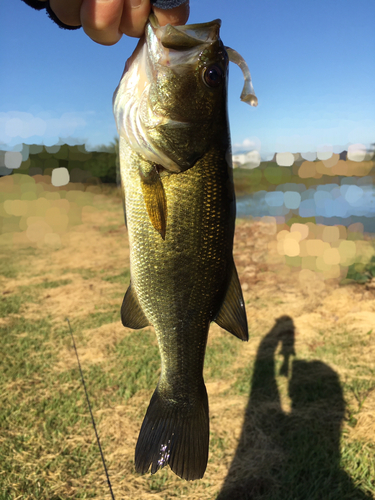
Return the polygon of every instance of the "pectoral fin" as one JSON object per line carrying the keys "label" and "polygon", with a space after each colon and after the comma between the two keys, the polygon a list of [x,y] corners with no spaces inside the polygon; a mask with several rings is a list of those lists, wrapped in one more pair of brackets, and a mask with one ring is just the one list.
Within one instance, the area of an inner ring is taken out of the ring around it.
{"label": "pectoral fin", "polygon": [[248,329],[245,306],[240,283],[235,265],[233,263],[230,281],[226,294],[219,312],[214,320],[220,327],[228,331],[243,341],[248,341]]}
{"label": "pectoral fin", "polygon": [[142,190],[148,214],[151,222],[156,231],[158,231],[163,239],[165,239],[167,216],[167,206],[165,194],[162,182],[159,174],[155,166],[147,176],[141,175],[141,180]]}
{"label": "pectoral fin", "polygon": [[145,315],[142,309],[135,292],[130,282],[130,284],[124,296],[123,303],[121,309],[121,316],[122,324],[126,327],[134,329],[140,329],[145,327],[150,324]]}

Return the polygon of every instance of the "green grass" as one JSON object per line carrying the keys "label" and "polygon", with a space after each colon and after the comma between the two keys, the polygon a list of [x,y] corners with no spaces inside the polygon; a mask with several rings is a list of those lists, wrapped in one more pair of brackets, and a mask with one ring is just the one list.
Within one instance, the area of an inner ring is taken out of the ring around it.
{"label": "green grass", "polygon": [[[249,431],[242,430],[250,447],[237,450],[236,457],[248,464],[253,454],[255,462],[260,460],[259,453],[267,453],[267,442],[275,443],[283,458],[269,461],[262,477],[244,475],[236,484],[236,494],[254,491],[253,499],[272,500],[297,499],[365,500],[375,494],[374,446],[360,441],[350,441],[336,429],[326,425],[325,400],[335,409],[336,400],[340,413],[344,407],[341,390],[357,402],[357,407],[348,406],[348,419],[352,418],[351,425],[356,426],[356,415],[375,386],[370,380],[361,378],[364,372],[360,369],[358,377],[350,377],[340,388],[332,370],[310,361],[300,361],[301,373],[294,398],[297,403],[295,411],[289,416],[281,412],[265,412],[257,397],[256,384],[260,384],[262,394],[272,398],[273,379],[279,380],[282,356],[253,358],[233,373],[231,369],[244,345],[228,334],[213,339],[207,350],[205,378],[212,380],[236,376],[236,381],[227,394],[249,396]],[[101,475],[101,468],[77,367],[58,371],[54,370],[61,349],[69,348],[74,357],[67,325],[54,325],[48,317],[33,321],[14,315],[7,326],[0,328],[0,349],[2,362],[0,372],[0,458],[3,473],[0,477],[0,499],[33,498],[43,500],[73,498],[97,498],[97,491],[90,481],[93,473]],[[108,408],[118,404],[124,404],[139,391],[152,391],[156,385],[160,368],[160,359],[154,333],[146,330],[125,333],[116,344],[105,347],[105,360],[100,363],[85,363],[84,374],[93,409]],[[73,321],[78,348],[87,344],[86,331],[118,320],[118,311],[110,310],[97,312]],[[148,492],[161,494],[163,498],[175,498],[192,493],[193,489],[182,483],[174,488],[169,472],[165,470],[147,478]],[[224,428],[220,434],[211,433],[210,464],[216,465],[226,458],[230,437]],[[355,343],[352,337],[345,335],[329,337],[320,356],[339,360],[340,350],[335,347],[337,337],[348,352]],[[250,424],[255,421],[257,430],[268,438],[260,448],[252,448],[254,428]],[[235,498],[232,482],[227,480],[218,500]],[[329,373],[332,377],[332,386],[320,385],[312,375]],[[31,300],[27,287],[21,287],[24,301]],[[69,283],[65,280],[47,283],[47,288],[57,283],[62,287]],[[323,405],[315,394],[321,394]]]}
{"label": "green grass", "polygon": [[18,277],[24,270],[28,268],[28,259],[34,257],[38,252],[33,248],[21,248],[16,251],[12,251],[12,247],[4,249],[0,247],[0,278],[14,279]]}
{"label": "green grass", "polygon": [[73,271],[70,269],[66,269],[65,272],[73,272],[78,274],[82,276],[83,279],[88,280],[97,277],[99,273],[99,270],[95,270],[88,268],[78,268]]}
{"label": "green grass", "polygon": [[361,409],[365,401],[371,392],[375,390],[375,376],[371,379],[362,379],[354,378],[344,384],[345,389],[353,394],[358,403],[358,409]]}
{"label": "green grass", "polygon": [[[154,334],[148,331],[137,331],[126,335],[113,349],[107,349],[105,362],[101,364],[92,364],[85,368],[84,376],[87,384],[91,399],[99,405],[106,407],[117,402],[124,403],[140,390],[155,390],[160,370],[160,357]],[[75,367],[72,371],[62,373],[59,378],[61,384],[65,383],[78,378],[77,371]],[[100,402],[96,395],[100,393]]]}
{"label": "green grass", "polygon": [[22,304],[22,296],[18,295],[10,294],[12,295],[3,295],[0,299],[0,317],[4,318],[11,314],[17,314],[19,311]]}
{"label": "green grass", "polygon": [[[374,459],[375,445],[345,439],[346,434],[341,434],[341,426],[347,418],[350,424],[351,416],[346,414],[344,394],[353,393],[358,401],[357,414],[367,397],[375,388],[375,380],[352,379],[346,384],[341,385],[336,373],[325,362],[294,359],[288,391],[292,404],[291,413],[284,412],[280,405],[277,385],[282,379],[279,374],[280,362],[277,357],[258,352],[257,360],[239,372],[235,387],[240,393],[249,388],[249,398],[239,445],[230,471],[218,500],[243,499],[247,498],[267,500],[300,499],[318,500],[322,498],[334,500],[369,499],[375,495],[375,466]],[[217,456],[223,448],[219,439],[214,438],[214,446]],[[263,460],[268,460],[268,467],[259,467]],[[354,419],[352,425],[357,425]]]}
{"label": "green grass", "polygon": [[[312,352],[300,339],[301,353],[291,359],[288,379],[280,374],[284,360],[279,350],[260,349],[254,354],[244,354],[245,344],[228,333],[213,335],[207,349],[204,375],[207,382],[222,380],[233,384],[223,393],[215,394],[211,400],[211,434],[209,466],[204,480],[193,482],[180,481],[167,469],[140,478],[134,471],[134,446],[148,400],[157,383],[160,371],[160,358],[155,335],[152,330],[129,331],[120,325],[121,297],[130,278],[129,269],[118,270],[116,256],[109,255],[106,269],[87,268],[65,269],[67,276],[47,267],[33,266],[34,259],[44,259],[44,250],[18,249],[13,252],[1,252],[0,265],[1,292],[0,301],[0,500],[54,500],[108,498],[108,493],[79,374],[68,326],[63,319],[62,306],[57,312],[44,309],[43,299],[51,288],[66,295],[76,280],[82,286],[82,278],[100,283],[105,291],[92,300],[89,311],[71,304],[71,323],[80,356],[88,392],[107,461],[113,474],[112,483],[120,491],[115,498],[159,497],[168,500],[182,498],[230,500],[251,498],[255,500],[365,500],[375,497],[375,446],[371,440],[350,437],[375,389],[375,367],[361,358],[373,344],[373,331],[360,335],[336,326],[315,333],[318,345]],[[261,299],[252,299],[248,305],[264,315],[273,315],[275,308],[283,307],[283,302],[271,294],[264,294]],[[225,406],[227,415],[233,410],[238,422],[235,429],[242,434],[239,446],[235,448],[232,428],[221,421],[220,405]],[[266,331],[257,328],[251,338],[267,348]],[[104,209],[122,210],[120,206],[103,198],[100,202]],[[355,271],[373,275],[372,265]],[[247,407],[245,415],[234,405],[234,401]],[[285,402],[287,393],[292,407],[286,410]],[[121,427],[123,418],[132,425]],[[340,380],[336,374],[342,369],[344,375]],[[233,462],[229,475],[224,469]],[[106,228],[117,231],[112,222]]]}
{"label": "green grass", "polygon": [[54,282],[51,287],[48,282],[39,285],[25,286],[20,286],[15,289],[4,290],[2,296],[0,294],[0,317],[5,318],[9,316],[21,313],[25,305],[30,302],[38,302],[40,294],[40,288],[45,288],[47,283],[47,288],[58,287],[61,282]]}
{"label": "green grass", "polygon": [[65,279],[65,280],[44,281],[35,287],[47,289],[56,288],[70,284],[73,281],[69,279]]}
{"label": "green grass", "polygon": [[240,353],[242,342],[226,331],[225,335],[219,338],[213,338],[213,339],[206,351],[205,362],[205,377],[209,377],[211,379],[216,379],[231,378],[233,374],[229,367],[234,363],[236,358]]}
{"label": "green grass", "polygon": [[[30,302],[38,302],[44,289],[63,287],[72,280],[47,280],[35,286],[19,286],[0,297],[0,317],[8,319],[0,329],[0,459],[1,466],[0,483],[0,499],[62,499],[67,497],[54,494],[56,483],[64,484],[85,477],[98,458],[96,445],[87,440],[84,429],[87,417],[87,411],[79,379],[75,370],[61,374],[54,369],[60,349],[70,342],[66,328],[56,328],[41,306],[39,319],[28,319],[22,313]],[[13,278],[24,272],[24,263],[11,256],[9,266],[1,266],[2,275]],[[81,436],[80,442],[74,446],[61,436]],[[94,315],[94,321],[101,323],[111,321],[112,316],[103,319],[100,314]],[[88,494],[79,495],[74,498],[90,498]],[[21,255],[34,253],[20,251]],[[95,497],[93,489],[91,497]]]}
{"label": "green grass", "polygon": [[0,329],[0,341],[2,365],[2,373],[11,380],[26,377],[39,372],[43,367],[51,365],[52,355],[46,355],[45,341],[49,338],[51,325],[45,318],[38,321],[29,321],[19,318],[19,319]]}
{"label": "green grass", "polygon": [[150,492],[154,493],[158,492],[162,492],[168,482],[168,474],[166,470],[162,470],[159,475],[155,475],[151,477],[149,484]]}
{"label": "green grass", "polygon": [[84,443],[76,447],[69,445],[61,436],[69,436],[74,428],[82,427],[86,410],[82,402],[82,393],[78,380],[71,380],[69,384],[62,385],[58,374],[54,373],[53,366],[56,361],[56,351],[52,345],[57,341],[52,332],[53,328],[50,322],[44,318],[38,321],[32,321],[17,317],[6,327],[0,329],[0,350],[1,354],[0,377],[1,390],[0,399],[0,458],[2,473],[0,477],[0,497],[7,500],[16,498],[57,499],[64,498],[53,493],[54,476],[67,481],[85,475],[97,456],[97,450],[91,445]]}
{"label": "green grass", "polygon": [[17,268],[13,265],[10,262],[8,258],[2,257],[0,260],[0,276],[4,277],[5,278],[16,278],[18,274]]}
{"label": "green grass", "polygon": [[117,361],[117,366],[121,366],[121,374],[116,375],[119,388],[119,395],[125,398],[129,398],[137,391],[141,389],[155,389],[160,370],[160,356],[154,333],[140,330],[130,333],[116,346],[115,353]]}
{"label": "green grass", "polygon": [[73,321],[74,329],[75,331],[79,331],[85,329],[99,328],[103,325],[110,323],[117,322],[120,318],[120,312],[118,308],[107,306],[106,310],[102,311],[94,312],[78,321]]}
{"label": "green grass", "polygon": [[375,278],[375,256],[372,256],[371,260],[367,264],[361,263],[354,263],[349,267],[347,275],[346,280],[354,281],[358,283],[365,283],[374,278]]}
{"label": "green grass", "polygon": [[122,272],[118,274],[114,275],[109,275],[102,278],[104,280],[111,283],[129,284],[130,280],[130,271],[131,270],[127,269]]}

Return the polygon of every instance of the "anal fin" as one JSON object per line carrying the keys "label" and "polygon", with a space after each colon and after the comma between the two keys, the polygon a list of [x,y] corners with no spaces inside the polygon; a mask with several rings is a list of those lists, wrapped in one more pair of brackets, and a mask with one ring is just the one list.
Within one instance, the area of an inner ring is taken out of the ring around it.
{"label": "anal fin", "polygon": [[145,327],[150,324],[145,315],[140,305],[134,289],[132,287],[131,282],[124,297],[121,309],[121,318],[123,326],[134,329],[140,329]]}
{"label": "anal fin", "polygon": [[245,306],[237,271],[233,261],[231,275],[227,291],[220,309],[214,320],[219,326],[244,341],[248,341],[248,329]]}
{"label": "anal fin", "polygon": [[167,218],[167,206],[165,194],[162,182],[156,165],[147,176],[141,175],[141,182],[144,199],[149,217],[154,229],[160,233],[162,239],[165,239]]}

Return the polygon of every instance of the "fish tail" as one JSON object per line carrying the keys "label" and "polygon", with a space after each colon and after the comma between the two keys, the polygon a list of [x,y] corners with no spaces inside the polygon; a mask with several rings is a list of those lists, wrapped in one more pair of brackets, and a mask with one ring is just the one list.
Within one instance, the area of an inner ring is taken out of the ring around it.
{"label": "fish tail", "polygon": [[190,480],[203,478],[207,466],[209,442],[209,426],[208,401],[206,389],[203,382],[198,400],[192,407],[176,402],[172,403],[161,395],[157,387],[152,397],[141,428],[135,452],[135,468],[138,473],[145,474],[151,465],[151,474],[168,464],[173,472],[183,479]]}

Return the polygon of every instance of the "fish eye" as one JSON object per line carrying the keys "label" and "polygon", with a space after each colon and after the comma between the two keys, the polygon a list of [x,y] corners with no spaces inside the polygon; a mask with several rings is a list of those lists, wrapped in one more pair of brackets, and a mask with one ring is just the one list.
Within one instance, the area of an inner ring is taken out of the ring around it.
{"label": "fish eye", "polygon": [[222,83],[224,74],[223,75],[223,71],[220,66],[219,66],[215,64],[205,67],[202,77],[203,75],[203,80],[205,84],[209,87],[214,88],[218,87]]}

